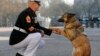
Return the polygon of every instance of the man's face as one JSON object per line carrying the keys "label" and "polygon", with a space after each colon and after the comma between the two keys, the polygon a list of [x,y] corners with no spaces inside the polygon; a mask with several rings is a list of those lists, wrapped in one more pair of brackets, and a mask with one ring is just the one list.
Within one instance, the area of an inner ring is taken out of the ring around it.
{"label": "man's face", "polygon": [[35,9],[37,11],[39,11],[40,5],[36,4]]}
{"label": "man's face", "polygon": [[32,7],[34,11],[39,11],[39,7],[41,6],[36,3],[35,3],[31,5],[33,6],[30,7]]}

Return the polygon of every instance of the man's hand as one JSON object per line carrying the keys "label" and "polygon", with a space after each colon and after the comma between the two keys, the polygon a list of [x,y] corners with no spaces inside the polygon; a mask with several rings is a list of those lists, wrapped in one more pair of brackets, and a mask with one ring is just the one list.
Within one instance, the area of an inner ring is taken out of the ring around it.
{"label": "man's hand", "polygon": [[34,30],[34,26],[33,28],[32,26],[28,29],[30,32]]}

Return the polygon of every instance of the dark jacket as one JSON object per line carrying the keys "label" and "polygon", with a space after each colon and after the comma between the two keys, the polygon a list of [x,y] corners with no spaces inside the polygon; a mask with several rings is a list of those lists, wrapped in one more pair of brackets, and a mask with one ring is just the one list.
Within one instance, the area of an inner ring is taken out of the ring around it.
{"label": "dark jacket", "polygon": [[[42,29],[46,35],[51,35],[52,31],[51,29],[47,29],[43,27],[40,26],[38,22],[36,22],[36,18],[35,20],[36,15],[34,11],[33,11],[29,8],[26,9],[19,14],[21,15],[19,15],[17,20],[15,24],[15,26],[23,29],[28,33],[24,33],[15,29],[14,28],[10,36],[9,44],[12,45],[16,44],[23,40],[24,39],[28,36],[28,34],[37,32],[41,32]],[[37,29],[37,30],[30,31],[28,30],[31,26]],[[31,20],[28,21],[30,22],[27,22],[26,17],[29,16]]]}

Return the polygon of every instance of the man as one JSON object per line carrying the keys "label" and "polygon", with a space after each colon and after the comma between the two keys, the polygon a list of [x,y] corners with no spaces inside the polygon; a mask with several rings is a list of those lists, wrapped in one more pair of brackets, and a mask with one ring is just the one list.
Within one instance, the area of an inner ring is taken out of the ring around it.
{"label": "man", "polygon": [[36,16],[35,12],[39,10],[40,4],[40,2],[38,1],[29,1],[28,6],[30,6],[19,14],[21,15],[19,15],[14,28],[11,34],[10,38],[10,42],[9,43],[13,48],[17,48],[18,50],[18,54],[17,52],[16,56],[35,56],[35,53],[37,49],[38,48],[44,45],[44,40],[40,37],[43,37],[44,34],[49,35],[51,35],[52,32],[57,33],[56,30],[58,29],[51,30],[53,29],[47,29],[43,27],[42,28],[36,20]]}

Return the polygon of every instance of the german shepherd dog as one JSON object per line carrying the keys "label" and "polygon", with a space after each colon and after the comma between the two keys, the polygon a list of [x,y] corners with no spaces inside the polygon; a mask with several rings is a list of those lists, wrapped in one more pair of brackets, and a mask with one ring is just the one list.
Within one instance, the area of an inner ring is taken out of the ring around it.
{"label": "german shepherd dog", "polygon": [[64,24],[64,31],[63,29],[61,35],[63,35],[71,41],[73,46],[74,46],[73,52],[73,56],[91,56],[91,49],[89,41],[86,34],[82,33],[84,32],[84,29],[80,22],[78,20],[75,16],[75,14],[71,13],[64,13],[62,17],[57,21],[65,23]]}

